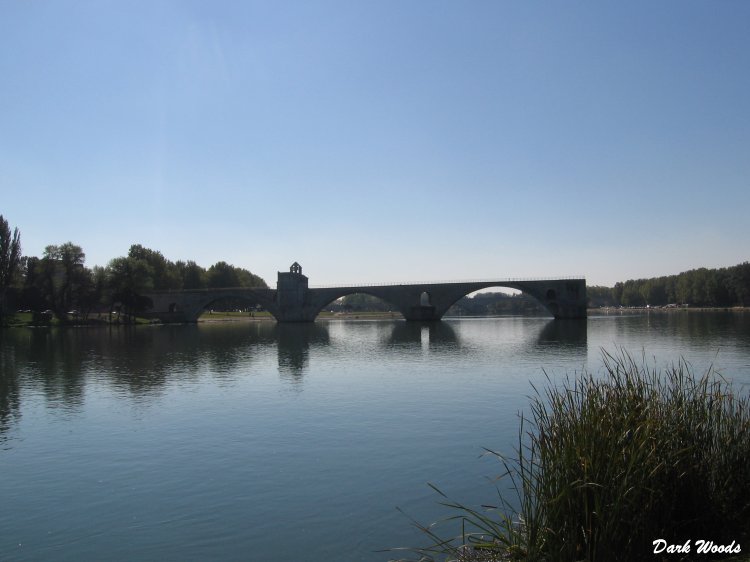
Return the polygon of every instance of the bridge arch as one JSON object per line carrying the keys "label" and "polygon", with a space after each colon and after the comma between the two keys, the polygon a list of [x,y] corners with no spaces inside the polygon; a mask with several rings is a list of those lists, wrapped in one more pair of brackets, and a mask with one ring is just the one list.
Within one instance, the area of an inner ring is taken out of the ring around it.
{"label": "bridge arch", "polygon": [[388,298],[375,289],[369,288],[350,287],[337,290],[332,290],[319,299],[315,306],[313,317],[314,319],[325,309],[337,300],[348,296],[361,294],[374,298],[387,304],[391,307],[391,311],[397,312],[403,317],[404,315],[398,303]]}
{"label": "bridge arch", "polygon": [[493,284],[477,290],[470,291],[455,299],[445,311],[444,315],[460,316],[465,315],[471,316],[476,315],[544,315],[550,312],[540,300],[523,291],[500,284]]}
{"label": "bridge arch", "polygon": [[489,281],[485,283],[473,283],[462,286],[456,286],[454,290],[450,290],[441,295],[438,302],[438,298],[436,295],[436,314],[441,318],[455,304],[463,298],[467,296],[482,290],[494,288],[503,289],[511,289],[519,292],[535,301],[554,316],[544,300],[539,294],[528,290],[518,286],[514,283],[508,282]]}
{"label": "bridge arch", "polygon": [[[439,320],[448,310],[452,306],[462,298],[470,294],[480,290],[495,287],[517,290],[536,301],[554,317],[558,318],[561,314],[560,296],[561,292],[559,285],[560,281],[545,282],[541,281],[488,281],[463,284],[457,284],[449,289],[440,292],[439,299],[436,293],[435,300],[436,309],[435,314]],[[569,292],[575,292],[573,286],[568,287]]]}
{"label": "bridge arch", "polygon": [[199,317],[201,313],[213,304],[228,300],[238,301],[261,306],[267,311],[278,321],[278,311],[276,305],[273,300],[247,289],[243,289],[235,292],[230,291],[219,294],[211,294],[196,302],[194,309],[195,321]]}

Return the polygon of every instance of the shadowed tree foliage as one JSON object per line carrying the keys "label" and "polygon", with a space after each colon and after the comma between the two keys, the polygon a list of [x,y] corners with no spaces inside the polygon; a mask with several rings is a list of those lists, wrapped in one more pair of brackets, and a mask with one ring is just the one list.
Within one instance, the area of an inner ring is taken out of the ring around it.
{"label": "shadowed tree foliage", "polygon": [[[143,294],[153,291],[235,287],[267,287],[264,280],[245,269],[233,266],[223,261],[219,262],[207,270],[190,260],[173,262],[167,259],[158,251],[136,244],[131,246],[127,256],[112,259],[106,269],[106,289],[104,299],[111,306],[121,305],[124,312],[133,315],[150,307],[150,300],[143,297]],[[241,305],[230,303],[233,309]]]}
{"label": "shadowed tree foliage", "polygon": [[149,249],[137,244],[130,246],[128,254],[128,258],[144,261],[151,269],[151,281],[153,290],[175,290],[182,289],[182,280],[177,267],[172,262],[168,260],[158,251]]}
{"label": "shadowed tree foliage", "polygon": [[80,246],[68,242],[60,245],[50,245],[45,248],[44,254],[39,264],[40,273],[37,278],[42,295],[57,318],[62,322],[66,322],[68,318],[68,312],[79,306],[86,292],[90,290],[92,283],[90,272],[84,266],[85,254]]}
{"label": "shadowed tree foliage", "polygon": [[240,282],[238,274],[234,267],[223,261],[220,261],[210,267],[207,273],[207,284],[209,288],[240,287]]}
{"label": "shadowed tree foliage", "polygon": [[[205,274],[206,284],[207,288],[220,288],[241,287],[250,288],[254,287],[261,288],[267,288],[265,281],[244,268],[237,267],[222,261],[220,261],[210,267]],[[230,310],[245,309],[249,304],[245,301],[230,299],[225,299],[220,302],[213,305],[217,310]]]}
{"label": "shadowed tree foliage", "polygon": [[741,306],[750,306],[750,262],[746,262],[730,269],[728,273],[728,279],[727,283],[736,296]]}
{"label": "shadowed tree foliage", "polygon": [[198,265],[194,261],[190,260],[186,262],[182,261],[175,262],[175,266],[178,272],[182,282],[182,288],[186,290],[197,289],[203,289],[207,287],[207,273],[205,269]]}
{"label": "shadowed tree foliage", "polygon": [[20,231],[15,227],[12,234],[8,223],[2,215],[0,215],[0,323],[4,321],[6,315],[7,299],[8,290],[15,280],[21,261]]}
{"label": "shadowed tree foliage", "polygon": [[133,314],[144,308],[148,303],[140,294],[151,291],[154,287],[154,274],[152,266],[144,259],[128,256],[112,259],[106,268],[106,284],[109,290],[110,307],[114,307],[116,303],[120,303],[126,313]]}
{"label": "shadowed tree foliage", "polygon": [[191,260],[173,262],[165,258],[161,252],[136,244],[130,247],[127,255],[112,259],[105,268],[96,266],[92,269],[85,268],[85,254],[81,247],[71,242],[46,247],[42,257],[21,257],[20,234],[17,227],[12,233],[6,220],[0,214],[0,321],[4,322],[9,301],[9,289],[13,288],[14,299],[22,308],[37,312],[50,309],[61,322],[84,319],[93,311],[111,310],[120,305],[123,312],[133,315],[150,307],[150,300],[142,295],[153,291],[237,287],[253,287],[268,288],[264,280],[246,269],[220,261],[207,270]]}
{"label": "shadowed tree foliage", "polygon": [[41,311],[48,307],[41,289],[42,284],[40,279],[42,271],[41,259],[36,257],[28,257],[24,256],[21,261],[22,274],[23,278],[21,286],[20,303],[21,308],[36,311]]}
{"label": "shadowed tree foliage", "polygon": [[701,268],[684,272],[677,275],[646,279],[630,280],[618,283],[608,291],[611,293],[607,296],[603,287],[587,287],[590,306],[620,305],[628,307],[635,306],[664,306],[670,304],[688,304],[692,306],[717,307],[746,306],[750,305],[750,262],[746,262],[732,267],[715,269]]}
{"label": "shadowed tree foliage", "polygon": [[589,302],[589,306],[593,307],[614,306],[618,304],[619,300],[615,298],[614,289],[609,287],[599,286],[587,286],[586,292]]}
{"label": "shadowed tree foliage", "polygon": [[212,288],[245,287],[257,287],[266,288],[267,286],[264,280],[245,269],[233,266],[221,260],[209,268],[207,272],[207,287]]}
{"label": "shadowed tree foliage", "polygon": [[81,294],[79,302],[82,317],[86,319],[91,311],[99,308],[104,301],[108,289],[107,280],[106,269],[100,266],[95,266],[90,270],[88,270],[88,283],[85,291]]}

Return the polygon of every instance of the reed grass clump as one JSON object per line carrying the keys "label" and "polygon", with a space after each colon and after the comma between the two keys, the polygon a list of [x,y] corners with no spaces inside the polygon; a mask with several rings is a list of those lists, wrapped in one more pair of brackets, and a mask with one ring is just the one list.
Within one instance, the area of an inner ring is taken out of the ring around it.
{"label": "reed grass clump", "polygon": [[[712,369],[697,378],[684,360],[662,372],[621,352],[614,354],[604,353],[605,377],[584,372],[533,394],[530,419],[522,420],[516,459],[500,458],[515,496],[512,501],[501,493],[494,509],[475,509],[447,500],[443,503],[455,511],[449,519],[461,521],[461,535],[450,539],[439,538],[438,526],[421,527],[434,540],[431,547],[413,550],[424,560],[490,561],[494,560],[565,561],[623,561],[655,559],[653,541],[662,538],[672,545],[705,539],[721,545],[739,542],[745,555],[750,544],[750,404],[747,396],[736,396],[730,384]],[[687,558],[701,558],[694,546]]]}

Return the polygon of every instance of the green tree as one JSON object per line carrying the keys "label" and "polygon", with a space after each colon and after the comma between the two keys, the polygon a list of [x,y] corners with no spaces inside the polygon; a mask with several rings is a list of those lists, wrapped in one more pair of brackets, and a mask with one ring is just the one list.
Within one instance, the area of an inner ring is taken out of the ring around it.
{"label": "green tree", "polygon": [[132,257],[119,257],[110,261],[106,269],[106,283],[109,295],[110,306],[114,307],[117,303],[121,304],[125,313],[132,315],[148,307],[149,302],[142,294],[154,290],[154,275],[153,268],[146,260]]}
{"label": "green tree", "polygon": [[187,290],[196,289],[203,289],[207,287],[207,273],[205,269],[190,260],[186,262],[180,261],[175,262],[175,266],[181,279],[183,289]]}
{"label": "green tree", "polygon": [[258,276],[243,268],[236,267],[235,269],[237,273],[238,279],[241,287],[253,287],[268,288],[264,280]]}
{"label": "green tree", "polygon": [[224,261],[220,261],[210,267],[206,274],[207,284],[208,288],[252,287],[267,288],[267,285],[263,279],[247,270],[246,269],[234,266]]}
{"label": "green tree", "polygon": [[158,251],[147,248],[137,244],[131,246],[128,253],[128,257],[134,259],[143,261],[151,267],[152,285],[154,290],[177,290],[182,289],[182,281],[178,269],[175,264],[168,260]]}
{"label": "green tree", "polygon": [[12,234],[8,223],[2,215],[0,215],[0,322],[4,321],[7,311],[7,298],[8,290],[15,280],[21,261],[20,231],[15,227]]}
{"label": "green tree", "polygon": [[617,305],[622,305],[622,296],[624,289],[624,282],[617,282],[612,290],[612,295],[614,300]]}
{"label": "green tree", "polygon": [[221,288],[240,287],[240,280],[235,267],[224,261],[220,261],[210,267],[207,273],[207,285],[211,288]]}
{"label": "green tree", "polygon": [[729,269],[727,282],[733,296],[735,303],[744,306],[750,305],[750,262],[745,262]]}
{"label": "green tree", "polygon": [[83,319],[87,318],[92,309],[98,307],[104,302],[107,291],[107,280],[105,267],[95,266],[92,270],[86,269],[87,274],[85,282],[81,289],[79,297],[80,312]]}
{"label": "green tree", "polygon": [[612,290],[613,299],[625,306],[640,306],[647,304],[658,306],[673,303],[689,304],[695,306],[724,307],[750,304],[750,265],[746,262],[733,267],[714,269],[700,268],[683,272],[677,275],[647,279],[632,280],[616,283]]}
{"label": "green tree", "polygon": [[673,275],[666,277],[665,283],[666,304],[670,304],[678,302],[677,293],[677,276]]}
{"label": "green tree", "polygon": [[615,299],[612,288],[601,286],[588,286],[586,290],[588,301],[588,305],[592,307],[614,306],[620,303]]}
{"label": "green tree", "polygon": [[626,307],[643,306],[646,304],[640,290],[639,291],[640,280],[628,280],[623,284],[621,298],[621,304]]}
{"label": "green tree", "polygon": [[83,292],[90,283],[90,273],[84,266],[85,254],[80,246],[68,242],[61,245],[50,245],[46,247],[40,264],[41,268],[41,273],[38,279],[41,286],[42,293],[56,317],[62,322],[66,322],[68,318],[67,313],[79,304]]}
{"label": "green tree", "polygon": [[28,257],[24,256],[21,260],[22,275],[23,279],[21,291],[21,307],[35,311],[41,311],[49,307],[41,290],[42,284],[41,278],[42,274],[42,266],[40,258],[36,257]]}
{"label": "green tree", "polygon": [[662,277],[638,281],[639,291],[644,303],[653,306],[662,306],[667,304],[667,289],[666,278]]}
{"label": "green tree", "polygon": [[715,286],[714,293],[714,297],[715,305],[725,307],[737,304],[733,297],[730,280],[730,275],[727,268],[723,268],[713,271],[714,281]]}

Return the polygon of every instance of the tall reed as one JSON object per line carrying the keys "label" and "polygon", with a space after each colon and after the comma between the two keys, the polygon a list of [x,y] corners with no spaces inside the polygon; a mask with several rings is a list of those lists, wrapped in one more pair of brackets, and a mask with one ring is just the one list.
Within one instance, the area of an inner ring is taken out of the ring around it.
{"label": "tall reed", "polygon": [[[422,527],[434,541],[431,547],[411,550],[422,560],[489,561],[494,560],[565,561],[621,561],[654,559],[653,541],[662,538],[670,544],[683,544],[688,540],[709,539],[721,545],[750,540],[750,403],[747,396],[735,396],[731,385],[712,369],[697,378],[684,360],[661,372],[621,351],[615,354],[604,353],[605,377],[584,372],[533,394],[530,420],[522,420],[516,459],[500,458],[517,497],[512,501],[500,494],[498,507],[489,511],[475,509],[447,500],[443,503],[455,511],[450,519],[461,521],[461,535],[448,539],[440,538],[437,526]],[[697,558],[695,546],[690,554]]]}

